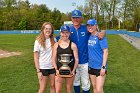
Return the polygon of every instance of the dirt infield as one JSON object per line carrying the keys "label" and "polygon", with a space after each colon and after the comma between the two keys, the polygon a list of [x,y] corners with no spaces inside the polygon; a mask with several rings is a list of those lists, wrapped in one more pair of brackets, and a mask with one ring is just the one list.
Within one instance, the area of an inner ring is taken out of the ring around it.
{"label": "dirt infield", "polygon": [[0,51],[0,58],[8,57],[12,56],[21,55],[21,53],[19,52],[12,52],[1,50]]}

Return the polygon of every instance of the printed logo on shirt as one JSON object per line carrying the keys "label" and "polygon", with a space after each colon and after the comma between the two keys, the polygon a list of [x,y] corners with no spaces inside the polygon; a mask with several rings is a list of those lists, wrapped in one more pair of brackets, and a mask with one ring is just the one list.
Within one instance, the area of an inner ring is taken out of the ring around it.
{"label": "printed logo on shirt", "polygon": [[72,34],[73,34],[72,30],[71,33]]}
{"label": "printed logo on shirt", "polygon": [[88,40],[88,45],[93,46],[97,43],[96,42],[95,40]]}
{"label": "printed logo on shirt", "polygon": [[81,32],[81,36],[85,36],[85,32]]}

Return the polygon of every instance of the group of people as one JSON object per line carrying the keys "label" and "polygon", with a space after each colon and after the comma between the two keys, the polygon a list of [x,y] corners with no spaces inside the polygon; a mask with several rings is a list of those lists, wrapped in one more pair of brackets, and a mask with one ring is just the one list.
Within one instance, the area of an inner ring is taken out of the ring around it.
{"label": "group of people", "polygon": [[[39,83],[39,89],[38,93],[45,93],[47,85],[47,82],[49,82],[50,89],[50,93],[63,93],[63,85],[65,79],[65,81],[66,93],[72,93],[73,91],[73,85],[74,87],[74,92],[76,93],[80,93],[80,85],[82,89],[82,93],[90,93],[90,79],[92,84],[94,93],[104,93],[103,91],[103,87],[107,71],[107,66],[108,48],[107,39],[105,35],[105,32],[100,32],[97,25],[97,21],[94,19],[90,19],[88,20],[86,25],[82,25],[81,23],[82,19],[82,12],[79,10],[74,10],[73,12],[72,10],[72,15],[71,19],[73,23],[73,25],[69,27],[65,25],[61,26],[60,31],[60,39],[57,41],[53,35],[54,30],[52,24],[48,22],[46,22],[42,25],[40,34],[37,37],[34,44],[34,55],[35,69],[36,67]],[[63,65],[59,62],[58,58],[60,58],[59,54],[72,54],[74,60],[68,64],[71,69],[71,73],[73,77],[66,78],[62,77],[59,76],[59,68]]]}

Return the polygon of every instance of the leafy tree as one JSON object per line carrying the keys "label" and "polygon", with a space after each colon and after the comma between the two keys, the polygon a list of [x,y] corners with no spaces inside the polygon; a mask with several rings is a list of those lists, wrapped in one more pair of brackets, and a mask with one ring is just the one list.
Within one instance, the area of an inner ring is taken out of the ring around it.
{"label": "leafy tree", "polygon": [[56,29],[60,29],[60,26],[63,24],[61,20],[62,16],[60,11],[55,8],[54,9],[52,13],[52,17],[51,17],[53,20],[53,24],[55,28]]}
{"label": "leafy tree", "polygon": [[16,5],[16,0],[2,0],[0,1],[4,4],[1,4],[5,7],[12,7]]}
{"label": "leafy tree", "polygon": [[20,23],[19,21],[18,29],[21,30],[27,30],[28,25],[27,27],[28,23],[27,20],[23,18],[24,19],[21,19]]}

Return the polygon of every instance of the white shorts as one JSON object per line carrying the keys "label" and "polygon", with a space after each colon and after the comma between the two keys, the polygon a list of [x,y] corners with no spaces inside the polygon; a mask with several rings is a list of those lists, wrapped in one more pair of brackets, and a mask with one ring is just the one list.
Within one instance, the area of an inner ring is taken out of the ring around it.
{"label": "white shorts", "polygon": [[86,64],[78,64],[78,66],[76,70],[76,73],[74,82],[74,86],[80,86],[80,80],[81,78],[82,88],[84,91],[88,91],[90,88],[90,81],[88,71],[88,63],[84,63]]}

